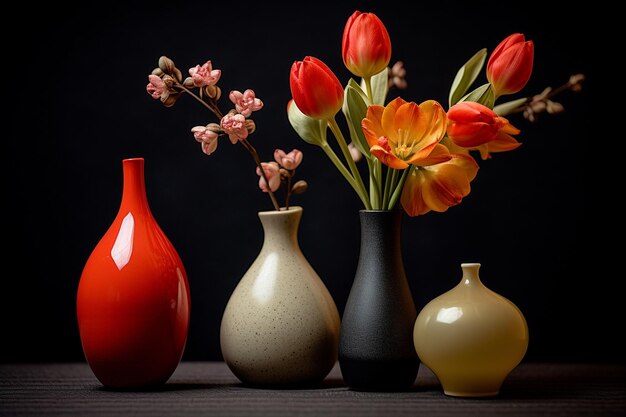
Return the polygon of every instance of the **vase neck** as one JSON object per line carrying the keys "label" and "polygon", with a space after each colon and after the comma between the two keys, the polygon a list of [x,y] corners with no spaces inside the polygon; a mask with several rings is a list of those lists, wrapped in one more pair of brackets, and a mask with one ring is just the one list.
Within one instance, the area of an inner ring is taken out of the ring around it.
{"label": "vase neck", "polygon": [[300,221],[302,214],[302,207],[297,206],[293,206],[286,210],[285,209],[259,212],[259,217],[263,227],[264,235],[264,245],[269,245],[292,246],[299,247],[298,242],[298,230]]}
{"label": "vase neck", "polygon": [[123,160],[123,190],[122,199],[120,207],[120,212],[139,211],[149,211],[149,207],[145,188],[144,169],[144,158],[131,158]]}
{"label": "vase neck", "polygon": [[380,251],[390,257],[401,257],[401,228],[402,212],[399,210],[392,210],[388,211],[380,210],[360,210],[361,240],[361,254],[368,253],[373,250]]}
{"label": "vase neck", "polygon": [[462,263],[461,266],[463,273],[461,281],[464,285],[469,286],[483,286],[479,275],[479,271],[481,264],[479,263]]}

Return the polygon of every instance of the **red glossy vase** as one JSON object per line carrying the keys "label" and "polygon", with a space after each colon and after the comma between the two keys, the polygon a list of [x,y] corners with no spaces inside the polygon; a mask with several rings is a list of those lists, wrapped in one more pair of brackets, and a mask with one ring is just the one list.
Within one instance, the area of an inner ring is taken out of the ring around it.
{"label": "red glossy vase", "polygon": [[123,194],[118,214],[87,260],[81,276],[77,294],[77,316],[81,342],[86,359],[94,374],[103,385],[114,388],[143,388],[163,384],[169,379],[181,360],[187,338],[190,310],[190,297],[186,271],[176,250],[157,223],[150,210],[146,195],[143,158],[123,159]]}

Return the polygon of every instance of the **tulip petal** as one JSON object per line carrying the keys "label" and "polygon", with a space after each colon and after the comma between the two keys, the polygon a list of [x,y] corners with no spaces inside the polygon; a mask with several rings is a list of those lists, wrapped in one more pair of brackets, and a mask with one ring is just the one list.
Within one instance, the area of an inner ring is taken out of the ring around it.
{"label": "tulip petal", "polygon": [[297,61],[293,63],[290,73],[290,86],[293,98],[301,111],[308,116],[319,119],[328,119],[334,116],[341,108],[343,103],[344,93],[343,87],[335,75],[325,63],[314,57],[308,56],[302,61]]}
{"label": "tulip petal", "polygon": [[406,179],[402,192],[400,201],[403,208],[407,215],[413,217],[427,213],[430,209],[426,204],[423,198],[422,192],[423,190],[424,176],[419,169],[411,169],[411,170]]}
{"label": "tulip petal", "polygon": [[426,144],[430,144],[434,142],[438,142],[442,139],[446,132],[447,126],[447,116],[445,111],[441,105],[435,100],[428,100],[421,103],[419,106],[422,113],[422,118],[427,122],[419,141],[422,141]]}
{"label": "tulip petal", "polygon": [[389,140],[393,145],[397,144],[398,138],[398,128],[396,124],[396,113],[399,107],[407,103],[407,102],[400,97],[397,97],[386,105],[383,112],[381,119],[381,124],[382,128]]}
{"label": "tulip petal", "polygon": [[491,158],[491,153],[502,152],[513,150],[521,146],[521,143],[511,136],[503,132],[499,132],[494,140],[487,143],[476,148],[480,153],[483,160]]}
{"label": "tulip petal", "polygon": [[470,182],[474,180],[476,176],[479,169],[479,166],[474,159],[468,154],[453,154],[449,163],[458,167],[464,170]]}
{"label": "tulip petal", "polygon": [[378,138],[385,135],[381,122],[384,110],[384,106],[378,106],[374,105],[368,107],[366,118],[361,122],[362,129],[367,141],[369,146],[372,147],[378,143]]}
{"label": "tulip petal", "polygon": [[[427,166],[439,164],[450,160],[451,158],[450,152],[446,146],[436,143],[431,147],[426,150],[416,153],[411,159],[407,161],[410,164],[421,166]],[[419,153],[426,153],[427,150],[427,155],[422,157]]]}
{"label": "tulip petal", "polygon": [[476,176],[478,169],[478,165],[472,157],[464,155],[451,155],[451,159],[447,162],[423,168],[413,168],[408,175],[402,192],[401,201],[402,206],[409,216],[416,216],[432,211],[442,212],[453,206],[459,204],[471,191],[470,183]]}
{"label": "tulip petal", "polygon": [[477,122],[475,123],[467,123],[463,124],[457,123],[453,123],[448,126],[448,133],[455,143],[459,146],[471,148],[482,145],[494,139],[498,132],[498,127],[494,124],[489,124],[481,122]]}
{"label": "tulip petal", "polygon": [[388,166],[392,168],[399,169],[403,169],[409,166],[407,163],[401,160],[391,153],[387,151],[379,145],[375,145],[371,147],[370,152],[383,163]]}
{"label": "tulip petal", "polygon": [[505,133],[500,132],[493,141],[489,142],[488,146],[490,152],[499,152],[510,151],[515,149],[522,145],[521,143],[511,136]]}

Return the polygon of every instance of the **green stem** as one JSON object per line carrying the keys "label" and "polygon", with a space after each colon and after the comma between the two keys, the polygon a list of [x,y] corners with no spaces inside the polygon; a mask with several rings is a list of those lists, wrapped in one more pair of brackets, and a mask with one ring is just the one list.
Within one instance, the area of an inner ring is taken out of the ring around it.
{"label": "green stem", "polygon": [[383,199],[381,208],[386,207],[389,197],[391,181],[392,173],[392,168],[387,167],[386,171],[385,180],[384,190],[383,195]]}
{"label": "green stem", "polygon": [[321,145],[322,150],[324,151],[331,161],[348,182],[356,192],[359,197],[362,201],[366,208],[369,206],[369,201],[366,195],[363,194],[356,183],[354,178],[341,161],[332,149],[327,142]]}
{"label": "green stem", "polygon": [[358,189],[357,192],[363,201],[363,196],[365,197],[365,201],[364,201],[366,209],[371,210],[371,204],[367,192],[360,173],[358,170],[349,150],[347,143],[334,117],[328,120],[328,124],[335,137],[336,138],[345,160],[347,162]]}
{"label": "green stem", "polygon": [[374,157],[372,164],[374,167],[374,180],[376,183],[376,194],[378,200],[375,208],[379,210],[383,208],[383,177],[382,164],[378,158]]}
{"label": "green stem", "polygon": [[371,160],[369,157],[365,156],[368,165],[369,175],[369,188],[370,202],[373,209],[380,209],[381,205],[381,200],[380,190],[379,186],[380,182],[377,175],[376,168],[376,162],[379,160]]}
{"label": "green stem", "polygon": [[[403,188],[407,175],[410,169],[413,169],[412,165],[411,167],[407,168],[404,169],[401,177],[395,188],[394,192],[391,196],[388,207],[388,211],[394,208]],[[396,171],[397,173],[397,170],[393,170]]]}
{"label": "green stem", "polygon": [[372,104],[373,104],[373,94],[371,84],[371,77],[364,77],[363,80],[365,84],[366,88],[366,93],[369,99],[369,103]]}
{"label": "green stem", "polygon": [[390,184],[388,192],[388,199],[384,202],[384,206],[383,207],[387,209],[389,205],[392,195],[392,194],[396,187],[398,179],[398,176],[400,171],[397,169],[392,169],[391,178]]}

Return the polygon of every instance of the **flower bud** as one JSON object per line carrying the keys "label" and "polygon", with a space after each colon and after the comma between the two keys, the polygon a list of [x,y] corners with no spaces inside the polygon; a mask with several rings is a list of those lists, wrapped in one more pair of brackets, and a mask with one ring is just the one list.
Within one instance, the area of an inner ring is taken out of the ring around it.
{"label": "flower bud", "polygon": [[174,66],[173,73],[178,82],[182,82],[183,80],[182,74],[180,70]]}
{"label": "flower bud", "polygon": [[487,77],[491,85],[496,96],[518,93],[525,86],[529,79],[533,68],[534,47],[532,41],[525,41],[524,35],[520,33],[515,33],[504,39],[494,50],[489,59],[487,66]]}
{"label": "flower bud", "polygon": [[546,105],[546,110],[548,114],[556,114],[561,113],[565,110],[562,104],[549,100],[547,100]]}
{"label": "flower bud", "polygon": [[183,81],[183,85],[188,88],[194,88],[195,86],[192,77],[188,77]]}
{"label": "flower bud", "polygon": [[301,61],[297,61],[293,63],[290,74],[290,87],[294,102],[302,113],[310,117],[317,119],[329,119],[334,117],[337,112],[342,108],[344,96],[344,90],[340,82],[336,76],[325,63],[315,57],[307,56]]}
{"label": "flower bud", "polygon": [[244,124],[249,134],[253,133],[256,130],[256,126],[255,122],[251,119],[246,119]]}
{"label": "flower bud", "polygon": [[153,68],[152,74],[160,77],[163,76],[164,72],[159,68],[155,68],[154,70]]}
{"label": "flower bud", "polygon": [[209,130],[215,133],[219,134],[223,134],[224,132],[220,125],[216,123],[210,123],[205,127]]}
{"label": "flower bud", "polygon": [[281,180],[285,180],[290,176],[289,171],[284,168],[280,168],[279,171],[281,178]]}
{"label": "flower bud", "polygon": [[356,10],[350,17],[346,23],[343,34],[342,43],[342,54],[344,63],[347,69],[355,75],[361,77],[368,78],[379,73],[386,68],[390,61],[391,53],[391,42],[387,30],[381,20],[374,13],[362,13]]}
{"label": "flower bud", "polygon": [[175,83],[174,79],[170,76],[168,75],[164,75],[162,78],[163,81],[167,88],[171,89],[174,85]]}
{"label": "flower bud", "polygon": [[158,64],[159,68],[166,74],[170,74],[174,71],[175,67],[174,61],[165,56],[161,56],[159,59]]}
{"label": "flower bud", "polygon": [[207,96],[215,101],[219,100],[221,96],[221,90],[218,86],[214,85],[208,85],[204,87],[204,91]]}
{"label": "flower bud", "polygon": [[303,180],[298,180],[292,187],[291,192],[294,194],[300,194],[304,192],[308,187],[308,186],[307,182]]}
{"label": "flower bud", "polygon": [[582,84],[581,86],[582,80],[583,82],[585,78],[584,74],[575,74],[577,75],[572,75],[569,80],[570,87],[571,91],[576,92],[580,92],[582,89]]}
{"label": "flower bud", "polygon": [[175,104],[177,100],[180,96],[180,93],[171,93],[173,94],[169,94],[163,101],[163,97],[165,96],[162,96],[162,101],[165,107],[171,107]]}

